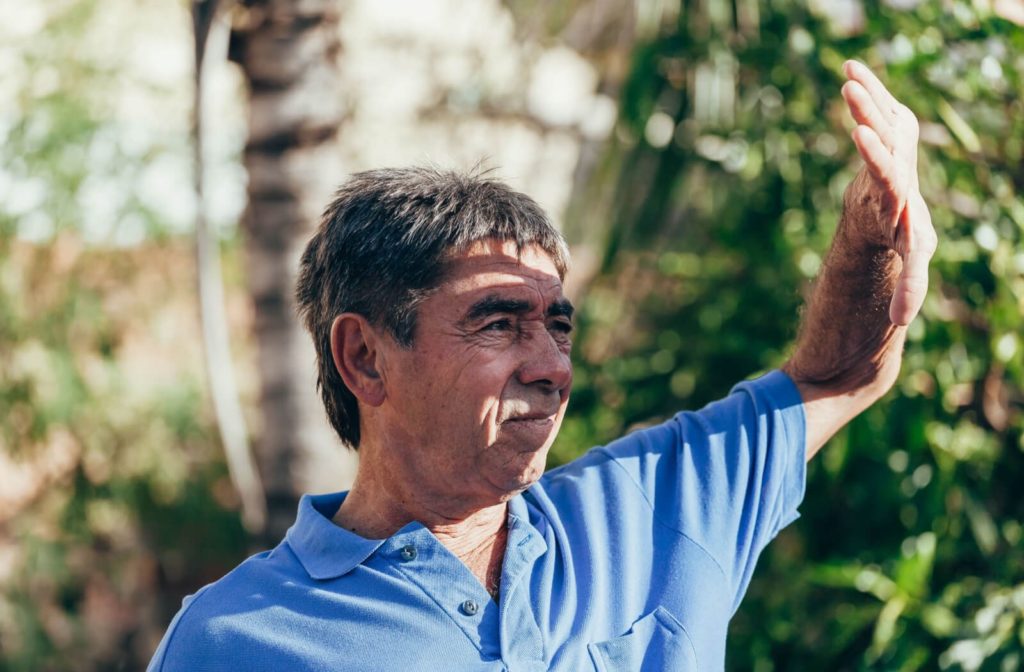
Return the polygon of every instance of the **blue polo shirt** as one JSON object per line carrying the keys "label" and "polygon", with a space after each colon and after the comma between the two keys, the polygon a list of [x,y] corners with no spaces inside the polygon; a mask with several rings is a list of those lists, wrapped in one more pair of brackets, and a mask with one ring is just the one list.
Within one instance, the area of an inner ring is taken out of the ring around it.
{"label": "blue polo shirt", "polygon": [[495,603],[471,572],[422,525],[413,521],[386,540],[366,540],[330,522],[347,493],[303,497],[296,522],[278,547],[250,558],[223,578],[185,599],[148,668],[153,671],[262,670],[474,670],[545,671],[723,670],[727,626],[748,585],[759,553],[778,531],[794,519],[805,488],[805,422],[799,393],[787,375],[777,371],[737,386],[729,396],[696,412],[682,412],[663,424],[631,434],[546,474],[532,487],[509,502],[507,543],[499,603]]}

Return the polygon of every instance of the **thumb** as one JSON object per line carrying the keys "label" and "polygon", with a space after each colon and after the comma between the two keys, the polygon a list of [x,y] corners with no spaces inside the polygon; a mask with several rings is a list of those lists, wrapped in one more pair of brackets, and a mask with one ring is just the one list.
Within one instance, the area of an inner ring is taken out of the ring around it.
{"label": "thumb", "polygon": [[926,296],[929,282],[928,273],[928,263],[934,251],[934,243],[925,235],[916,235],[920,232],[931,232],[930,215],[920,196],[916,194],[911,198],[901,213],[897,225],[895,246],[903,261],[903,267],[895,287],[890,306],[890,319],[893,324],[900,326],[908,325],[919,312]]}

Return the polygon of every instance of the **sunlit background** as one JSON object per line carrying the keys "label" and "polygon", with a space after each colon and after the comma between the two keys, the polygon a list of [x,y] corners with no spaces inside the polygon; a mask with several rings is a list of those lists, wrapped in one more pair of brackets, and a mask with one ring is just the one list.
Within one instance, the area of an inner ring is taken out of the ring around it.
{"label": "sunlit background", "polygon": [[[296,258],[333,188],[358,169],[415,163],[468,169],[481,164],[540,202],[567,236],[575,256],[567,288],[580,307],[574,400],[551,459],[557,465],[630,429],[724,395],[734,382],[783,363],[796,331],[802,293],[816,273],[837,222],[843,190],[859,167],[839,91],[845,58],[865,60],[921,119],[921,186],[940,235],[929,298],[910,332],[903,374],[892,393],[833,440],[811,467],[803,517],[770,545],[731,631],[727,666],[735,670],[1018,670],[1024,668],[1024,246],[1024,170],[1024,4],[1016,0],[728,1],[331,0],[217,5],[149,0],[55,0],[0,5],[0,670],[143,670],[181,598],[282,537],[300,493],[345,489],[357,462],[330,432],[314,388],[312,352],[292,313],[290,295]],[[197,112],[196,35],[204,45]]]}

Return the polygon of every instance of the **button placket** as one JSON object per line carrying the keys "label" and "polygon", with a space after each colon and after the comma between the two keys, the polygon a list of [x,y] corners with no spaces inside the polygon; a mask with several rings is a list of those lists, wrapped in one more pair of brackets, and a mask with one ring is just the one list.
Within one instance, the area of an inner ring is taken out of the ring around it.
{"label": "button placket", "polygon": [[411,525],[388,541],[391,545],[386,554],[394,570],[405,580],[417,586],[438,605],[485,657],[498,658],[500,650],[498,635],[498,608],[467,567],[424,528]]}
{"label": "button placket", "polygon": [[502,660],[513,669],[536,670],[546,669],[544,639],[532,610],[528,577],[533,564],[547,549],[546,543],[525,518],[513,515],[509,522],[509,541],[503,570],[499,625]]}

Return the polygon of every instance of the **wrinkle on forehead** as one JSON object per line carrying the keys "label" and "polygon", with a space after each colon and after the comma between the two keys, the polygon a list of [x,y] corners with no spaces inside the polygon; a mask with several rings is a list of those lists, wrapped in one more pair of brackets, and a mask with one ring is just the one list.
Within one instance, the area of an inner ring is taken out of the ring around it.
{"label": "wrinkle on forehead", "polygon": [[550,304],[563,298],[561,281],[547,276],[533,277],[525,277],[521,272],[517,274],[494,272],[492,273],[475,273],[459,278],[454,278],[444,285],[445,293],[454,298],[481,296],[488,294],[501,294],[503,289],[512,295],[530,295],[529,300],[533,307],[543,310]]}
{"label": "wrinkle on forehead", "polygon": [[441,321],[440,328],[447,332],[466,320],[466,314],[473,303],[490,294],[506,299],[520,300],[530,303],[529,318],[535,319],[543,316],[548,309],[565,300],[562,283],[556,266],[550,255],[537,245],[529,245],[518,251],[513,241],[486,240],[475,243],[467,250],[450,256],[444,278],[428,301],[421,306],[420,318],[430,322]]}
{"label": "wrinkle on forehead", "polygon": [[482,271],[492,267],[496,270],[502,267],[518,267],[523,270],[534,269],[562,281],[563,277],[554,258],[538,244],[528,244],[519,249],[515,241],[507,240],[486,239],[472,243],[467,249],[449,254],[446,259],[446,277],[458,274],[460,267],[470,264],[476,266]]}
{"label": "wrinkle on forehead", "polygon": [[488,245],[476,244],[464,253],[457,255],[451,259],[442,285],[448,290],[460,295],[468,291],[486,288],[496,289],[536,284],[537,289],[543,294],[556,293],[561,294],[562,280],[552,258],[538,246],[530,246],[517,252],[514,243],[508,242],[500,246],[493,240]]}

